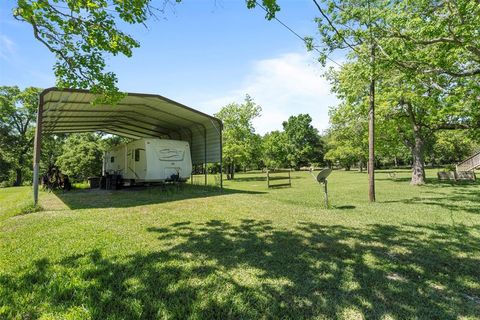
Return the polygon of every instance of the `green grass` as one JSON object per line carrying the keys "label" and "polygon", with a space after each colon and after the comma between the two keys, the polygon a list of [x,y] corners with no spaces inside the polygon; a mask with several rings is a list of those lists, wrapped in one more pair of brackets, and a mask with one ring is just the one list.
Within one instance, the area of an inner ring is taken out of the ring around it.
{"label": "green grass", "polygon": [[429,186],[409,187],[407,171],[399,172],[393,181],[386,172],[377,172],[377,203],[368,203],[366,173],[335,171],[329,179],[331,209],[325,211],[320,187],[307,172],[293,173],[292,188],[267,189],[263,174],[255,173],[238,174],[236,181],[226,182],[223,194],[214,188],[186,185],[179,189],[175,187],[111,191],[76,190],[69,193],[40,193],[42,212],[16,216],[15,208],[31,196],[29,188],[0,189],[0,319],[165,319],[224,319],[329,318],[352,319],[480,319],[480,184],[442,184],[431,179]]}
{"label": "green grass", "polygon": [[18,215],[23,214],[34,212],[41,211],[42,207],[34,205],[32,197],[33,194],[30,187],[11,187],[9,188],[0,188],[0,222],[10,217]]}

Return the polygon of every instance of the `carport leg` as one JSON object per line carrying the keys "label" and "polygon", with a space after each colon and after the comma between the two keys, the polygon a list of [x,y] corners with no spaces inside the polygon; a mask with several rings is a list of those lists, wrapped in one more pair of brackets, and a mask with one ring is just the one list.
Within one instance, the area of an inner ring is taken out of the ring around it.
{"label": "carport leg", "polygon": [[207,132],[205,126],[204,127],[204,167],[205,183],[205,187],[207,184]]}
{"label": "carport leg", "polygon": [[40,95],[38,110],[37,115],[37,120],[35,133],[34,146],[33,170],[33,192],[34,204],[37,205],[38,203],[39,178],[39,166],[41,154],[42,127],[43,111],[43,97],[44,96]]}
{"label": "carport leg", "polygon": [[207,174],[207,163],[204,164],[204,168],[205,172],[204,170],[205,182],[205,187],[207,184],[207,179],[208,181]]}
{"label": "carport leg", "polygon": [[222,128],[222,124],[220,127],[220,187],[222,191],[223,189],[223,143]]}

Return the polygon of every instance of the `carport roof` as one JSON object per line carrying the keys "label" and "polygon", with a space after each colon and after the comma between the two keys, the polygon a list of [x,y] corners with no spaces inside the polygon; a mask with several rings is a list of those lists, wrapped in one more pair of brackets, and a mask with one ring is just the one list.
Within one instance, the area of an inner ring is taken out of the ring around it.
{"label": "carport roof", "polygon": [[138,93],[128,93],[115,105],[93,103],[98,95],[86,90],[49,88],[43,91],[40,95],[39,117],[43,133],[64,133],[101,131],[107,133],[133,138],[139,138],[154,137],[188,141],[191,145],[192,155],[192,162],[195,164],[221,161],[221,141],[222,121],[216,118],[159,95]]}

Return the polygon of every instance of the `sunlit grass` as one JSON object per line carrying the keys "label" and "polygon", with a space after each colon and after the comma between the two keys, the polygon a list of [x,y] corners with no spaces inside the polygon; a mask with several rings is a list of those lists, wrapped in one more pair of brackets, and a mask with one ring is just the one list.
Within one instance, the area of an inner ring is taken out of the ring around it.
{"label": "sunlit grass", "polygon": [[267,189],[264,175],[260,173],[238,174],[236,181],[225,181],[225,190],[191,185],[108,191],[77,190],[69,193],[41,193],[40,197],[44,212],[15,216],[15,207],[28,200],[31,195],[29,188],[0,189],[0,318],[118,319],[185,318],[203,319],[212,318],[332,318],[355,319],[362,318],[389,319],[422,318],[436,319],[479,318],[480,311],[480,184],[439,184],[433,179],[431,184],[420,187],[409,187],[407,171],[398,172],[394,181],[386,172],[377,172],[377,203],[368,203],[366,173],[335,171],[329,179],[331,210],[323,209],[322,189],[308,172],[293,173],[292,188]]}

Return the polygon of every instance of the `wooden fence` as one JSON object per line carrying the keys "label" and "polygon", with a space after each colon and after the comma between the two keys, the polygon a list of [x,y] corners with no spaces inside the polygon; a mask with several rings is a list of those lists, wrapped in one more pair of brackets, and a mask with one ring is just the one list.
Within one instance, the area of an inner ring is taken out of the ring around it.
{"label": "wooden fence", "polygon": [[[268,188],[278,187],[282,187],[286,186],[291,187],[291,170],[287,169],[279,169],[275,170],[267,170],[267,184]],[[274,183],[271,182],[274,181]]]}

